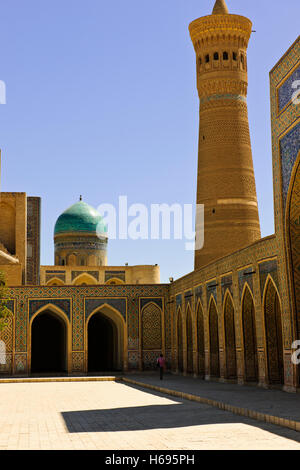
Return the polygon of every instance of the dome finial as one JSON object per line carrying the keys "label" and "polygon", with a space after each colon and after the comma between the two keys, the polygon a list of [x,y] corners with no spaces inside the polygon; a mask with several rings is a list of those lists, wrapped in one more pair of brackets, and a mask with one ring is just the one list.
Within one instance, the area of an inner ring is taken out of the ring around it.
{"label": "dome finial", "polygon": [[213,14],[229,14],[229,11],[227,6],[225,0],[216,0],[215,5],[213,9],[212,15]]}

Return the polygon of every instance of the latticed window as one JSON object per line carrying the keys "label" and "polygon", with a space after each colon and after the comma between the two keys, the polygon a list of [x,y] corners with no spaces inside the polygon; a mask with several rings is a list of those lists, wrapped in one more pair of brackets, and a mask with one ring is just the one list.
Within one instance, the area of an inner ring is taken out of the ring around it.
{"label": "latticed window", "polygon": [[161,324],[161,309],[155,304],[151,303],[144,308],[142,312],[142,333],[143,349],[148,350],[160,350],[162,345]]}

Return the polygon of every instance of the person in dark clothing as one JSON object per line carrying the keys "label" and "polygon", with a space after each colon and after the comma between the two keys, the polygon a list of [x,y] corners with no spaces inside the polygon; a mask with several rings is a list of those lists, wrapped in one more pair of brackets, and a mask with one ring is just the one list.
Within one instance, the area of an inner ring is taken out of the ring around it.
{"label": "person in dark clothing", "polygon": [[160,353],[160,355],[157,360],[157,366],[159,367],[160,371],[160,380],[164,379],[163,378],[163,374],[165,367],[165,360],[162,353],[161,355]]}

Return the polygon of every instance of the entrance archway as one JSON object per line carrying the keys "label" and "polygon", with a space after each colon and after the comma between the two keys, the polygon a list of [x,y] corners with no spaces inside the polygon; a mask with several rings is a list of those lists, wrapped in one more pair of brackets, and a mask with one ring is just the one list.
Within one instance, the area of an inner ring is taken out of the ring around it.
{"label": "entrance archway", "polygon": [[124,341],[124,321],[121,317],[115,310],[108,306],[105,306],[99,309],[90,316],[87,326],[87,371],[90,373],[108,372],[113,371],[120,371],[123,369]]}
{"label": "entrance archway", "polygon": [[[299,151],[291,177],[286,214],[287,240],[287,251],[289,254],[289,267],[291,279],[291,296],[293,300],[295,315],[294,319],[295,325],[294,340],[299,339],[300,331],[300,268],[299,270],[300,262],[300,153]],[[298,385],[300,385],[300,366],[298,366]]]}
{"label": "entrance archway", "polygon": [[192,314],[190,309],[189,306],[187,310],[186,327],[187,347],[187,372],[190,374],[194,373],[193,372],[193,331],[192,318]]}
{"label": "entrance archway", "polygon": [[225,340],[226,362],[226,379],[236,379],[237,375],[236,347],[235,332],[235,325],[234,310],[233,301],[231,296],[228,291],[225,298],[224,307],[224,320]]}
{"label": "entrance archway", "polygon": [[273,282],[270,278],[266,286],[264,301],[265,328],[267,352],[268,378],[270,384],[282,384],[284,376],[283,361],[283,349],[282,332],[281,311],[279,297],[277,291]]}
{"label": "entrance archway", "polygon": [[37,315],[33,320],[31,327],[31,373],[67,373],[67,329],[65,321],[57,314],[50,310],[45,310]]}
{"label": "entrance archway", "polygon": [[183,333],[182,316],[181,309],[179,309],[177,315],[177,341],[178,361],[178,371],[183,373]]}
{"label": "entrance archway", "polygon": [[204,329],[204,318],[202,306],[200,302],[199,301],[197,312],[197,340],[198,362],[198,374],[202,377],[204,377],[205,373],[205,350]]}
{"label": "entrance archway", "polygon": [[220,371],[219,350],[219,337],[218,316],[217,309],[215,301],[213,297],[211,297],[209,309],[209,327],[210,349],[210,377],[220,377]]}
{"label": "entrance archway", "polygon": [[258,368],[257,347],[256,336],[255,313],[253,298],[250,291],[248,284],[245,288],[243,297],[242,306],[242,321],[243,329],[244,351],[245,375],[245,380],[249,382],[258,382]]}

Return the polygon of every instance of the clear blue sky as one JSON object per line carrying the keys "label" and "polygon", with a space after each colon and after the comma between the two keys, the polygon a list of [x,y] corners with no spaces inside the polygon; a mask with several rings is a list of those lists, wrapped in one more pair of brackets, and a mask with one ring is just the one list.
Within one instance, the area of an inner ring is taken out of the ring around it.
{"label": "clear blue sky", "polygon": [[[198,135],[198,103],[195,72],[195,56],[187,27],[191,21],[212,12],[214,0],[50,0],[7,0],[1,2],[0,28],[1,32],[0,77],[7,84],[7,105],[0,105],[0,146],[2,150],[2,191],[23,191],[42,198],[42,264],[53,264],[53,229],[57,217],[83,194],[84,200],[95,207],[104,202],[116,203],[119,195],[127,195],[129,203],[195,203]],[[251,37],[248,56],[249,78],[248,105],[261,224],[263,237],[274,232],[269,89],[269,71],[299,35],[300,0],[226,0],[230,11],[250,18],[256,31]],[[164,283],[171,276],[177,278],[193,270],[193,253],[185,251],[183,241],[129,241],[112,241],[109,245],[108,260],[111,265],[158,263],[161,267],[161,279]]]}

